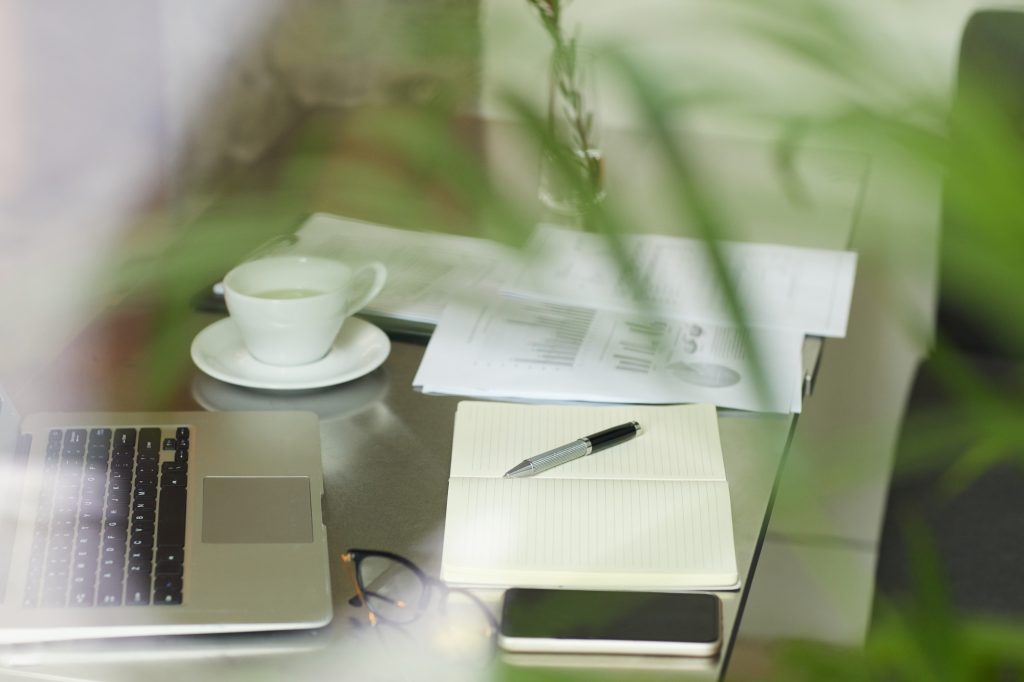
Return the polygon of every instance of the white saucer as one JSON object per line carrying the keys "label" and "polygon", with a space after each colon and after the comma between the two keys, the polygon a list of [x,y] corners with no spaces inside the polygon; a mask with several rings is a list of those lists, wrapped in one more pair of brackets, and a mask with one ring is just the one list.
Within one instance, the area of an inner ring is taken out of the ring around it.
{"label": "white saucer", "polygon": [[191,357],[198,368],[210,376],[225,382],[245,387],[278,390],[300,390],[336,385],[362,377],[380,366],[389,355],[391,346],[386,334],[373,324],[357,318],[347,319],[332,348],[324,358],[316,362],[297,366],[275,366],[258,361],[246,350],[234,321],[229,316],[210,325],[196,336],[191,347]]}

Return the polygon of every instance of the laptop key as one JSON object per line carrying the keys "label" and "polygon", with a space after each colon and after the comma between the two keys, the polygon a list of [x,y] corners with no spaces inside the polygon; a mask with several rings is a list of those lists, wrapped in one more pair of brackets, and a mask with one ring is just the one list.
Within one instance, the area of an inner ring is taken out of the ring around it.
{"label": "laptop key", "polygon": [[64,437],[64,448],[71,448],[84,447],[86,442],[87,431],[83,428],[75,428],[66,430]]}
{"label": "laptop key", "polygon": [[129,561],[127,568],[127,574],[130,576],[134,576],[143,575],[147,577],[147,581],[152,572],[152,564],[147,561]]}
{"label": "laptop key", "polygon": [[108,463],[106,459],[91,458],[87,458],[85,468],[87,472],[105,475],[108,469]]}
{"label": "laptop key", "polygon": [[43,594],[40,600],[40,605],[45,608],[60,607],[65,605],[66,588],[63,584],[59,586],[52,586],[48,587],[44,586]]}
{"label": "laptop key", "polygon": [[182,589],[182,579],[180,575],[162,574],[158,573],[154,581],[154,589],[163,592],[175,592],[180,593]]}
{"label": "laptop key", "polygon": [[73,576],[71,584],[71,589],[68,602],[69,606],[89,606],[93,605],[95,596],[95,574],[86,573]]}
{"label": "laptop key", "polygon": [[90,432],[90,441],[94,441],[105,442],[109,444],[112,438],[112,430],[109,428],[93,428]]}
{"label": "laptop key", "polygon": [[137,499],[133,502],[132,507],[133,512],[144,511],[154,511],[156,508],[156,501],[151,498],[147,499]]}
{"label": "laptop key", "polygon": [[129,491],[122,487],[121,489],[113,490],[108,493],[106,501],[108,508],[120,505],[129,506],[131,496]]}
{"label": "laptop key", "polygon": [[158,466],[154,463],[140,463],[136,468],[136,476],[155,476],[158,472]]}
{"label": "laptop key", "polygon": [[140,547],[138,548],[133,548],[128,552],[128,561],[147,562],[151,562],[153,553],[151,547]]}
{"label": "laptop key", "polygon": [[181,487],[187,485],[187,478],[186,474],[179,472],[166,472],[161,479],[161,483],[163,487]]}
{"label": "laptop key", "polygon": [[118,472],[131,472],[134,466],[134,459],[120,455],[116,455],[111,461],[111,470]]}
{"label": "laptop key", "polygon": [[162,589],[155,592],[154,597],[154,603],[164,605],[176,605],[182,603],[182,595],[180,590],[164,590]]}
{"label": "laptop key", "polygon": [[184,543],[186,500],[186,487],[169,487],[161,490],[157,527],[157,543],[159,547],[182,547]]}
{"label": "laptop key", "polygon": [[120,518],[127,519],[129,515],[129,506],[126,502],[125,504],[116,504],[108,505],[107,510],[107,519]]}
{"label": "laptop key", "polygon": [[114,528],[107,527],[103,533],[103,541],[112,545],[118,545],[123,546],[127,536],[127,529],[122,527]]}
{"label": "laptop key", "polygon": [[148,605],[150,601],[151,588],[150,583],[150,576],[147,574],[129,574],[127,582],[126,601],[126,605]]}
{"label": "laptop key", "polygon": [[138,452],[141,454],[158,454],[161,443],[161,434],[159,428],[148,427],[140,429],[138,433]]}
{"label": "laptop key", "polygon": [[175,563],[179,565],[183,565],[183,547],[178,547],[162,546],[157,548],[157,555],[156,559],[158,564],[169,562]]}
{"label": "laptop key", "polygon": [[145,486],[152,487],[156,487],[158,482],[157,477],[154,473],[150,475],[139,475],[136,479],[136,485],[141,487]]}
{"label": "laptop key", "polygon": [[115,556],[123,558],[125,553],[123,544],[120,546],[116,545],[108,544],[103,546],[101,553],[100,551],[101,561],[102,561],[111,556]]}
{"label": "laptop key", "polygon": [[121,579],[119,578],[115,581],[101,581],[99,587],[97,597],[97,604],[104,606],[114,606],[122,604],[122,591],[123,587]]}
{"label": "laptop key", "polygon": [[131,550],[140,549],[145,548],[150,550],[153,546],[153,538],[148,534],[141,534],[137,536],[133,534],[129,546]]}
{"label": "laptop key", "polygon": [[130,450],[134,451],[137,436],[135,428],[119,428],[114,433],[114,447],[120,449]]}
{"label": "laptop key", "polygon": [[98,547],[98,543],[94,545],[90,543],[85,545],[78,545],[72,555],[73,560],[91,560],[95,561],[100,554]]}
{"label": "laptop key", "polygon": [[70,594],[69,605],[81,607],[94,605],[95,597],[95,590],[91,584],[88,586],[73,586]]}
{"label": "laptop key", "polygon": [[80,529],[75,541],[75,552],[77,555],[77,550],[82,549],[88,550],[91,548],[94,554],[100,543],[100,539],[99,526],[94,529]]}
{"label": "laptop key", "polygon": [[[139,526],[140,527],[133,526],[131,535],[131,539],[133,542],[133,546],[148,546],[152,547],[153,541],[153,527]],[[134,541],[138,539],[141,540],[142,544],[135,544]]]}
{"label": "laptop key", "polygon": [[159,456],[156,452],[148,454],[139,454],[136,459],[137,465],[150,466],[156,466],[159,462]]}
{"label": "laptop key", "polygon": [[89,496],[82,500],[81,503],[80,508],[82,512],[96,512],[103,507],[102,506],[100,498]]}
{"label": "laptop key", "polygon": [[53,520],[51,527],[54,532],[59,532],[68,531],[73,532],[77,521],[73,518],[70,518],[66,516],[61,516]]}
{"label": "laptop key", "polygon": [[156,498],[156,488],[152,486],[137,486],[134,492],[135,500],[144,499],[152,499]]}
{"label": "laptop key", "polygon": [[124,556],[120,554],[113,554],[104,557],[100,563],[100,570],[103,571],[115,572],[120,571],[123,569],[125,562]]}
{"label": "laptop key", "polygon": [[157,563],[155,573],[159,576],[164,576],[168,575],[175,576],[181,576],[183,572],[183,567],[180,562],[172,561],[162,561]]}
{"label": "laptop key", "polygon": [[67,554],[71,552],[72,544],[71,533],[59,532],[52,537],[50,545],[50,554],[53,556]]}

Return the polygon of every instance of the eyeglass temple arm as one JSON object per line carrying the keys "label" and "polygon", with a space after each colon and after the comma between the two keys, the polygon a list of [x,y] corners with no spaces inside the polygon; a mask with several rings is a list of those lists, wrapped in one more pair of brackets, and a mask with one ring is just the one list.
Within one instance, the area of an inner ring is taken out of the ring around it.
{"label": "eyeglass temple arm", "polygon": [[[366,597],[359,583],[356,573],[356,569],[354,563],[354,556],[347,552],[341,555],[341,560],[356,592],[356,596],[348,602],[354,606],[365,606],[367,603]],[[376,616],[371,609],[367,608],[368,620],[374,627],[377,623]],[[358,600],[358,603],[353,603],[354,600]]]}

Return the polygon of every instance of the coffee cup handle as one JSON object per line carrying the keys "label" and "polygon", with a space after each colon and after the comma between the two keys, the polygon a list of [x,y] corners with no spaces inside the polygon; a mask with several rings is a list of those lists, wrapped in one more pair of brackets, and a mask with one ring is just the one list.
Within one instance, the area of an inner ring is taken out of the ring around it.
{"label": "coffee cup handle", "polygon": [[346,316],[354,314],[363,308],[380,293],[387,279],[387,272],[385,266],[379,262],[370,262],[359,268],[353,276],[354,284],[353,293],[348,302]]}

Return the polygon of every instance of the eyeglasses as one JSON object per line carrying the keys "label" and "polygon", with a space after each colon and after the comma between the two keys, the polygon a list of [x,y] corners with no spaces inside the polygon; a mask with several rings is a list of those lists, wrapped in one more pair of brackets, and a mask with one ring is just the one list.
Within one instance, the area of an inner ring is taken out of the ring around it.
{"label": "eyeglasses", "polygon": [[450,587],[441,581],[426,574],[411,561],[399,555],[384,551],[350,549],[340,556],[357,594],[348,602],[354,606],[367,606],[369,623],[373,626],[383,623],[404,627],[425,620],[436,626],[431,629],[431,634],[447,648],[456,647],[477,650],[484,647],[491,652],[497,630],[497,623],[490,611],[476,596],[464,589]]}

